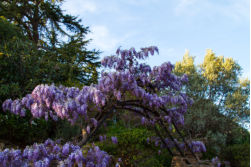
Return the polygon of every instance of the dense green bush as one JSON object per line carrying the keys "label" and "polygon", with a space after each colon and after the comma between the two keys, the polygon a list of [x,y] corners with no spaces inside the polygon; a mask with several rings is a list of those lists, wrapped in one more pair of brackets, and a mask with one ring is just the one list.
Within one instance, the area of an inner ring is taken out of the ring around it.
{"label": "dense green bush", "polygon": [[[167,150],[163,150],[159,155],[158,150],[159,149],[152,145],[147,143],[147,138],[153,135],[152,131],[144,127],[134,127],[128,128],[123,125],[123,122],[119,122],[115,124],[111,122],[106,127],[99,131],[105,134],[106,134],[107,140],[103,142],[95,142],[101,149],[106,151],[110,154],[114,156],[115,159],[122,158],[122,166],[153,167],[167,167],[171,165],[171,161],[172,157],[170,155]],[[116,136],[118,140],[118,144],[111,144],[111,136]],[[98,135],[94,141],[98,139]]]}
{"label": "dense green bush", "polygon": [[[249,153],[250,147],[249,140],[250,142],[250,134],[247,130],[240,126],[236,124],[236,125],[232,126],[232,130],[228,132],[228,134],[225,138],[225,144],[223,145],[219,145],[216,148],[214,143],[207,143],[206,148],[207,146],[207,150],[203,155],[202,159],[206,159],[209,160],[217,156],[219,157],[221,161],[226,161],[230,162],[232,167],[244,167],[249,166],[250,157]],[[213,135],[218,135],[214,131]],[[214,139],[219,139],[220,137],[219,136]]]}
{"label": "dense green bush", "polygon": [[76,137],[78,137],[81,133],[81,126],[77,125],[79,124],[72,125],[68,122],[70,121],[64,120],[60,120],[57,122],[57,126],[55,128],[55,134],[51,135],[56,139],[60,139],[63,141],[61,142],[73,141],[75,142]]}
{"label": "dense green bush", "polygon": [[53,123],[51,121],[47,122],[43,119],[37,119],[31,120],[31,116],[30,114],[24,118],[20,118],[20,117],[10,113],[4,113],[0,114],[0,127],[5,127],[0,129],[0,135],[1,141],[7,144],[13,145],[14,144],[23,147],[34,142],[35,139],[37,143],[38,142],[42,142],[48,138],[50,134],[50,133],[54,133],[53,130],[53,126],[52,128]]}
{"label": "dense green bush", "polygon": [[250,165],[250,144],[248,143],[244,143],[242,144],[237,144],[228,146],[224,149],[222,155],[223,153],[223,158],[228,160],[229,161],[230,161],[232,167],[249,167]]}

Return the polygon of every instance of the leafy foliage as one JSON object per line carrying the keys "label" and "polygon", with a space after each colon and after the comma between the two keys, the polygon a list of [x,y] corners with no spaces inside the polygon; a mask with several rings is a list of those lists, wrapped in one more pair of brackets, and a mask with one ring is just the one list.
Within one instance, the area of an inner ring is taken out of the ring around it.
{"label": "leafy foliage", "polygon": [[16,1],[8,0],[3,0],[0,4],[0,15],[3,16],[21,28],[26,36],[37,45],[42,45],[47,42],[47,40],[55,44],[58,40],[57,35],[60,34],[70,36],[72,35],[69,33],[78,34],[84,34],[88,32],[88,29],[80,24],[80,20],[76,17],[72,16],[68,14],[64,14],[60,6],[60,2],[54,3],[49,0],[40,0],[30,1],[32,0],[24,1],[20,0]]}
{"label": "leafy foliage", "polygon": [[[175,68],[176,74],[186,73],[188,75],[189,79],[184,88],[185,92],[194,99],[194,103],[190,106],[186,115],[185,116],[185,123],[184,130],[187,135],[194,139],[196,138],[201,139],[206,143],[208,150],[205,156],[210,159],[222,153],[223,149],[237,143],[237,141],[242,141],[245,135],[249,133],[242,126],[246,124],[249,119],[250,105],[249,103],[250,93],[249,79],[241,79],[241,67],[231,58],[226,58],[222,56],[217,57],[212,50],[207,50],[203,63],[197,66],[194,63],[194,57],[190,56],[188,50],[185,54],[182,61],[176,63]],[[230,161],[230,157],[223,157],[226,158]],[[238,142],[240,144],[244,143]]]}
{"label": "leafy foliage", "polygon": [[[77,18],[63,13],[58,2],[53,3],[49,1],[0,1],[0,68],[1,72],[0,87],[0,106],[6,98],[19,98],[32,91],[36,85],[43,83],[48,83],[63,84],[69,86],[81,86],[97,82],[98,73],[97,69],[101,64],[97,61],[99,52],[95,50],[88,50],[86,47],[89,41],[85,39],[85,35],[89,32],[87,27],[82,26]],[[30,123],[31,117],[20,118],[18,117],[13,118],[1,112],[1,126],[7,129],[0,134],[0,138],[10,137],[9,140],[14,143],[25,143],[28,141],[32,143],[36,140],[41,139],[36,137],[35,132],[31,127],[25,125]],[[53,124],[48,122],[43,124],[38,123],[36,128],[41,127],[41,132],[49,128]],[[59,32],[67,36],[68,41],[58,40],[62,37]],[[29,140],[25,140],[25,138],[21,137],[23,132],[26,132]],[[56,133],[48,129],[46,136]],[[15,136],[7,134],[10,130]],[[64,24],[69,30],[65,30]],[[28,133],[30,127],[32,133]],[[18,128],[15,124],[19,124]]]}
{"label": "leafy foliage", "polygon": [[235,118],[234,122],[246,122],[249,118],[249,91],[250,93],[249,83],[250,81],[246,79],[242,80],[240,79],[241,69],[239,65],[231,58],[225,58],[222,56],[217,57],[212,50],[207,50],[203,63],[199,66],[195,66],[194,62],[194,58],[190,56],[188,52],[186,53],[181,62],[177,62],[175,66],[175,70],[176,74],[181,74],[186,73],[189,77],[189,81],[186,85],[186,91],[195,101],[196,105],[196,101],[200,101],[202,99],[208,100],[219,109],[221,113],[227,116],[232,119]]}
{"label": "leafy foliage", "polygon": [[250,166],[250,144],[248,143],[243,143],[241,144],[236,144],[228,146],[223,150],[222,157],[225,159],[229,160],[231,164],[231,166],[246,167]]}
{"label": "leafy foliage", "polygon": [[110,144],[110,141],[94,142],[103,150],[114,156],[115,159],[121,158],[122,160],[121,166],[147,166],[162,167],[171,165],[171,156],[167,150],[162,150],[160,154],[159,151],[154,145],[147,143],[147,138],[151,137],[155,133],[145,127],[135,127],[128,128],[123,125],[123,121],[120,121],[115,124],[109,121],[107,127],[101,129],[99,133],[105,134],[107,138],[116,135],[118,139],[118,145]]}
{"label": "leafy foliage", "polygon": [[[97,62],[99,51],[93,50],[87,50],[86,47],[89,42],[90,41],[85,39],[85,35],[89,32],[88,28],[80,24],[81,20],[76,17],[64,13],[60,7],[61,2],[42,1],[38,0],[34,1],[17,1],[5,0],[0,2],[0,16],[4,17],[7,21],[12,23],[17,26],[24,36],[29,39],[29,43],[33,43],[36,48],[40,52],[36,55],[42,63],[39,67],[41,70],[41,77],[45,83],[59,83],[71,86],[75,85],[79,86],[82,84],[89,84],[97,81],[97,74],[96,68],[99,67],[99,62]],[[64,36],[67,40],[61,40]]]}

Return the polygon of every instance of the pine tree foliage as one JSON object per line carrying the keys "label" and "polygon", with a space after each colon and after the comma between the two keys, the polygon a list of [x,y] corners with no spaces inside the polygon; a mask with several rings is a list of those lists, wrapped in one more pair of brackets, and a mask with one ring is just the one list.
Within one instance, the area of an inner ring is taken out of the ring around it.
{"label": "pine tree foliage", "polygon": [[[80,87],[84,85],[89,85],[97,82],[98,74],[97,69],[100,65],[98,58],[100,52],[94,49],[92,50],[86,48],[89,43],[85,36],[89,31],[88,27],[83,26],[78,18],[64,13],[61,8],[62,1],[38,0],[33,1],[29,0],[4,0],[0,2],[0,69],[1,73],[0,82],[0,105],[2,105],[3,100],[9,97],[14,98],[19,98],[31,91],[37,85],[42,83],[47,84],[55,83],[57,85],[61,84],[67,86],[73,86]],[[3,140],[5,138],[14,143],[16,142],[26,144],[32,142],[37,139],[37,135],[34,133],[46,131],[44,137],[51,134],[54,134],[53,129],[47,128],[53,124],[47,123],[45,127],[38,122],[34,125],[29,125],[30,118],[28,113],[26,118],[15,117],[5,114],[1,110],[0,119],[0,126],[5,128],[0,132],[0,136]],[[28,138],[33,140],[25,140],[22,134],[27,134]]]}
{"label": "pine tree foliage", "polygon": [[[89,84],[97,81],[98,74],[96,68],[100,66],[98,59],[99,51],[95,50],[89,50],[86,48],[89,41],[85,36],[89,31],[88,27],[81,25],[81,20],[74,16],[64,13],[60,6],[63,2],[59,1],[55,1],[37,0],[33,1],[29,0],[28,1],[18,0],[5,0],[0,2],[0,16],[2,16],[15,25],[20,28],[24,35],[35,44],[40,51],[45,51],[39,55],[40,59],[44,59],[46,61],[50,61],[51,67],[55,67],[55,70],[45,71],[57,75],[48,79],[50,83],[52,82],[57,83],[55,80],[61,81],[59,83],[65,84],[69,86],[85,84]],[[46,78],[48,74],[47,74],[41,78]],[[57,74],[63,73],[61,76]]]}

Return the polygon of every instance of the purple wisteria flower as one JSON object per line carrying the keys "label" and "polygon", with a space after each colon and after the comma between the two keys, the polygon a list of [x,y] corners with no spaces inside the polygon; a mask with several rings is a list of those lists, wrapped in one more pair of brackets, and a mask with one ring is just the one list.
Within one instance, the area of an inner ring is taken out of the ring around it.
{"label": "purple wisteria flower", "polygon": [[217,165],[217,167],[220,167],[221,165],[219,158],[217,156],[215,157],[211,160],[214,165]]}
{"label": "purple wisteria flower", "polygon": [[118,142],[117,137],[112,136],[111,138],[112,142],[112,143],[117,144],[118,144]]}
{"label": "purple wisteria flower", "polygon": [[145,117],[142,117],[141,120],[141,124],[143,124],[143,126],[146,122],[146,121]]}
{"label": "purple wisteria flower", "polygon": [[[169,62],[166,62],[159,66],[152,67],[138,60],[143,60],[152,55],[159,53],[158,48],[154,46],[150,46],[136,51],[135,48],[125,49],[118,48],[115,55],[105,57],[101,62],[104,70],[109,69],[101,73],[101,77],[97,83],[80,88],[50,85],[45,84],[37,85],[31,93],[20,99],[11,100],[11,99],[4,101],[2,105],[3,111],[9,111],[14,114],[24,117],[26,114],[26,110],[30,110],[33,118],[43,118],[46,120],[53,120],[57,121],[59,119],[66,120],[73,124],[84,121],[86,133],[89,135],[95,131],[103,121],[108,114],[115,110],[112,114],[116,114],[120,111],[125,110],[131,111],[139,115],[143,125],[148,125],[155,128],[157,125],[166,126],[167,131],[172,130],[174,124],[181,126],[184,125],[184,115],[189,107],[193,102],[183,91],[183,84],[188,81],[187,75],[177,76],[173,73],[174,65]],[[74,146],[67,142],[63,146],[51,140],[47,140],[43,145],[34,144],[34,146],[25,148],[23,152],[23,162],[30,161],[34,161],[39,167],[48,164],[53,159],[59,160],[61,166],[65,166],[70,165],[76,162],[79,166],[83,165],[96,167],[94,165],[107,166],[110,159],[108,155],[97,147],[92,148],[88,153],[87,157],[83,159],[78,147]],[[170,148],[179,145],[180,148],[185,149],[184,144],[166,137],[161,145],[161,141],[157,136],[150,139],[158,147],[164,147],[163,144]],[[206,152],[205,145],[199,141],[193,141],[188,146],[195,152]],[[117,137],[112,136],[111,139],[114,144],[118,143]],[[6,153],[0,154],[0,157],[11,154],[6,149]],[[0,163],[9,165],[10,162],[5,159]],[[99,136],[100,141],[106,140],[106,136]],[[146,143],[150,143],[149,137]]]}
{"label": "purple wisteria flower", "polygon": [[87,126],[86,131],[89,135],[90,132],[90,126]]}
{"label": "purple wisteria flower", "polygon": [[62,151],[62,152],[65,156],[66,155],[69,153],[70,146],[69,143],[67,143],[63,146]]}
{"label": "purple wisteria flower", "polygon": [[111,157],[105,152],[99,149],[99,147],[93,146],[88,152],[85,158],[80,147],[72,144],[73,143],[67,143],[63,146],[55,145],[55,142],[48,138],[44,143],[38,144],[36,143],[31,146],[27,146],[24,150],[6,149],[0,152],[0,166],[3,167],[20,167],[18,166],[27,167],[31,166],[38,167],[48,167],[52,165],[52,161],[56,161],[60,167],[64,167],[73,166],[73,164],[77,164],[80,167],[87,166],[91,164],[95,166],[101,166],[108,167],[111,161]]}
{"label": "purple wisteria flower", "polygon": [[189,143],[189,147],[191,148],[194,153],[199,152],[206,152],[206,148],[204,144],[200,141],[191,141],[193,142]]}

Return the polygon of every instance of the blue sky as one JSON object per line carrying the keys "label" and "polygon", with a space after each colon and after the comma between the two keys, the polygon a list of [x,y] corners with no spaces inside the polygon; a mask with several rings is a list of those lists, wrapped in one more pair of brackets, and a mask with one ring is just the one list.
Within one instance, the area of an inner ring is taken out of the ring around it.
{"label": "blue sky", "polygon": [[250,45],[249,0],[66,0],[63,4],[63,8],[68,13],[77,16],[82,19],[82,24],[90,27],[91,33],[86,37],[93,40],[88,47],[90,49],[95,48],[102,51],[101,58],[115,53],[116,49],[120,46],[125,49],[133,47],[138,48],[154,45],[158,47],[161,53],[146,60],[152,66],[159,65],[167,61],[174,63],[181,60],[184,54],[186,49],[189,49],[190,55],[195,56],[195,64],[202,63],[207,48],[212,49],[218,56],[222,55],[226,57],[231,57],[239,63],[243,69],[243,77],[249,77],[250,73],[250,54],[249,49]]}

